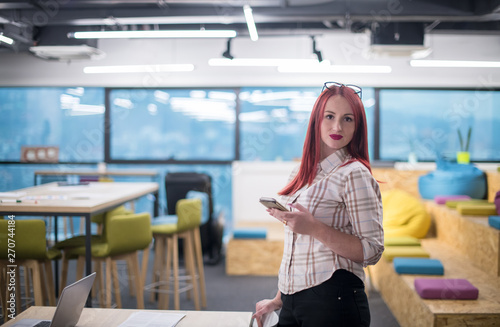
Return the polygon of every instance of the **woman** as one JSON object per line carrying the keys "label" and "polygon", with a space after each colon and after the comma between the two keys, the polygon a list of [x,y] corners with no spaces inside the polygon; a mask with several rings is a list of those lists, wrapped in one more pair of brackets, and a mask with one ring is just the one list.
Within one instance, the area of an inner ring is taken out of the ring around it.
{"label": "woman", "polygon": [[258,302],[253,316],[261,327],[263,315],[281,308],[278,326],[283,327],[370,326],[370,315],[367,298],[364,289],[364,266],[375,264],[383,253],[382,205],[377,181],[372,177],[368,153],[366,120],[359,87],[327,81],[313,108],[303,149],[302,161],[298,170],[293,172],[288,184],[280,192],[282,203],[288,205],[291,211],[280,211],[276,209],[268,209],[269,214],[285,224],[285,246],[279,273],[279,290],[276,297]]}

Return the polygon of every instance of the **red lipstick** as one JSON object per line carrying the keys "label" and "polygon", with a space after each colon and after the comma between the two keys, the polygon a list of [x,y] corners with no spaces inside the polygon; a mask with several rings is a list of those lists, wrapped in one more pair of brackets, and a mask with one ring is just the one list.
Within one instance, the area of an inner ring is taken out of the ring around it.
{"label": "red lipstick", "polygon": [[334,140],[339,140],[343,138],[343,136],[338,134],[332,134],[328,135]]}

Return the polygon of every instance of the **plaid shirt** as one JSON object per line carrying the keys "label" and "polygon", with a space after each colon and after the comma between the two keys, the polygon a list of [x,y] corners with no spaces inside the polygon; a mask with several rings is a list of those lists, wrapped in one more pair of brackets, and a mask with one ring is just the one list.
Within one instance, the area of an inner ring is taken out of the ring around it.
{"label": "plaid shirt", "polygon": [[[361,241],[364,259],[362,263],[357,263],[335,253],[319,241],[310,236],[295,233],[285,226],[285,236],[284,251],[279,274],[279,290],[285,294],[291,294],[320,284],[330,278],[337,269],[345,269],[357,275],[361,280],[365,279],[363,267],[375,264],[380,258],[384,249],[383,242],[382,205],[379,187],[377,182],[362,163],[355,161],[345,166],[340,166],[349,160],[350,156],[344,147],[330,155],[319,164],[317,175],[312,185],[303,188],[294,194],[281,197],[282,204],[297,202],[304,206],[317,219],[325,224],[345,233],[357,236]],[[290,180],[294,177],[298,170],[298,166],[291,175]]]}

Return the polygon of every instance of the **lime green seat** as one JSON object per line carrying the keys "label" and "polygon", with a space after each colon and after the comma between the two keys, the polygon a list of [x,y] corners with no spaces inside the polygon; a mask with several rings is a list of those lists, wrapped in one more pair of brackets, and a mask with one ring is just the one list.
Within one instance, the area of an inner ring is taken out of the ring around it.
{"label": "lime green seat", "polygon": [[470,199],[468,200],[458,200],[446,201],[445,205],[449,208],[454,209],[456,209],[459,204],[466,204],[464,203],[471,204],[481,204],[489,202],[487,200],[479,199]]}
{"label": "lime green seat", "polygon": [[494,203],[471,203],[473,204],[465,203],[461,203],[457,205],[456,209],[458,213],[462,215],[485,216],[495,215],[497,214],[496,207]]}
{"label": "lime green seat", "polygon": [[385,237],[384,240],[384,245],[387,246],[420,246],[421,244],[420,240],[417,238],[409,236],[396,236],[392,237]]}
{"label": "lime green seat", "polygon": [[[124,206],[120,206],[116,208],[106,212],[91,216],[91,222],[95,223],[99,226],[97,235],[92,235],[91,238],[93,242],[101,240],[105,224],[104,223],[106,217],[115,215],[132,214],[133,212]],[[79,235],[57,242],[54,246],[55,250],[56,249],[62,250],[66,248],[84,246],[85,244],[85,235]]]}
{"label": "lime green seat", "polygon": [[[51,260],[59,259],[62,253],[56,249],[47,250],[46,231],[45,221],[38,219],[12,220],[3,218],[0,222],[0,269],[1,267],[0,287],[2,295],[2,307],[4,311],[4,317],[8,316],[5,311],[8,307],[5,301],[6,291],[6,285],[5,278],[11,276],[6,273],[11,270],[13,264],[18,268],[23,267],[25,271],[25,294],[29,294],[30,283],[29,279],[31,275],[33,287],[34,304],[38,306],[44,305],[48,299],[48,305],[55,306],[56,302]],[[17,312],[20,312],[23,307],[21,304],[19,272],[16,268],[16,298]],[[26,302],[25,308],[29,306],[29,302]]]}
{"label": "lime green seat", "polygon": [[[145,289],[151,292],[151,299],[154,299],[154,293],[159,293],[159,309],[168,309],[168,297],[171,271],[173,275],[174,310],[180,310],[180,293],[192,290],[194,294],[194,303],[196,311],[200,309],[199,290],[201,294],[202,306],[206,308],[205,284],[199,232],[199,227],[201,223],[202,213],[202,200],[198,198],[182,199],[176,203],[177,222],[174,224],[152,225],[152,230],[155,241],[155,256],[152,280],[152,284],[146,286]],[[186,270],[188,274],[185,287],[180,288],[180,284],[178,250],[178,239],[183,240],[183,253],[185,260]]]}
{"label": "lime green seat", "polygon": [[420,246],[410,245],[412,246],[390,246],[386,247],[383,253],[383,257],[390,262],[397,257],[409,257],[416,258],[414,257],[425,258],[429,258],[430,254],[424,249]]}
{"label": "lime green seat", "polygon": [[[143,277],[146,273],[148,256],[149,256],[149,246],[152,240],[151,223],[151,218],[149,213],[137,213],[139,214],[106,215],[105,219],[102,239],[93,242],[91,247],[92,257],[96,265],[97,274],[101,275],[101,265],[104,261],[107,267],[106,271],[106,292],[100,292],[100,303],[101,307],[111,307],[111,282],[115,292],[115,298],[117,306],[121,309],[121,303],[118,279],[116,267],[116,261],[121,260],[130,260],[134,277],[137,302],[137,309],[144,309],[143,290]],[[85,246],[69,248],[64,250],[64,256],[69,258],[74,257],[78,257],[77,270],[77,280],[83,276],[83,265],[85,257]],[[142,273],[139,268],[138,252],[144,250],[142,266]],[[99,275],[98,283],[101,284],[101,277]],[[100,289],[104,289],[101,285]]]}
{"label": "lime green seat", "polygon": [[[85,235],[79,235],[61,241],[56,243],[52,248],[63,251],[63,255],[60,284],[60,293],[67,284],[67,280],[69,260],[77,259],[79,257],[75,254],[69,254],[66,250],[78,247],[85,247]],[[91,217],[91,221],[99,224],[98,235],[91,235],[91,240],[92,244],[102,242],[102,234],[105,229],[105,222],[107,218],[117,215],[126,215],[134,213],[122,205],[109,211],[98,214]],[[78,266],[76,270],[84,269]],[[78,265],[82,265],[83,263],[79,261]]]}

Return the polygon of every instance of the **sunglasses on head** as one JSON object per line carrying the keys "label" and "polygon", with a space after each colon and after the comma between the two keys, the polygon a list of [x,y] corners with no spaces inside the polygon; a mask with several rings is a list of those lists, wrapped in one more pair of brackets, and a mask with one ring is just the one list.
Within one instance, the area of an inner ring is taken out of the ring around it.
{"label": "sunglasses on head", "polygon": [[328,89],[333,90],[333,88],[338,87],[338,88],[347,87],[353,90],[360,98],[361,100],[362,96],[362,88],[356,85],[350,84],[344,84],[336,82],[325,82],[322,89],[322,93],[325,89]]}

